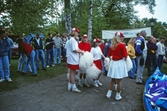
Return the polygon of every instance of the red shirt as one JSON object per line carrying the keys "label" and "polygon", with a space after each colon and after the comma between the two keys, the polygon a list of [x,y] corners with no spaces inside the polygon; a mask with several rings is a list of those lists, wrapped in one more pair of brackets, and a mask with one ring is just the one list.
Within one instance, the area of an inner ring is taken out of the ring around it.
{"label": "red shirt", "polygon": [[105,44],[100,44],[100,46],[99,46],[103,54],[104,54]]}
{"label": "red shirt", "polygon": [[90,52],[91,48],[91,46],[89,42],[80,42],[78,46],[79,46],[79,50],[80,48],[81,50]]}
{"label": "red shirt", "polygon": [[128,53],[127,55],[127,51],[125,45],[126,44],[121,43],[117,45],[115,49],[110,48],[108,54],[109,57],[112,56],[112,60],[116,60],[114,61],[119,60],[120,60],[127,57]]}
{"label": "red shirt", "polygon": [[28,57],[29,57],[31,52],[32,52],[33,48],[33,47],[28,44],[29,43],[23,42],[24,43],[20,44],[19,49],[20,53],[26,54],[27,56]]}

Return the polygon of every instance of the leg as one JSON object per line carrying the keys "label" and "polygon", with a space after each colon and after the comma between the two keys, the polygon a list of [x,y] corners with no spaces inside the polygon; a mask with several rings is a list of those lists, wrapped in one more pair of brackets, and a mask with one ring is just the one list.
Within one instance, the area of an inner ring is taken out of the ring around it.
{"label": "leg", "polygon": [[117,89],[116,95],[115,99],[118,100],[122,99],[121,95],[120,95],[122,87],[122,79],[117,79],[117,81],[116,81],[118,86]]}
{"label": "leg", "polygon": [[32,52],[30,54],[30,59],[33,72],[34,75],[37,75],[36,67],[34,62],[35,60],[34,61],[35,55],[35,51],[33,49]]}
{"label": "leg", "polygon": [[10,71],[9,64],[9,60],[8,56],[4,56],[3,59],[3,65],[5,78],[7,80],[10,82],[12,81],[10,77]]}
{"label": "leg", "polygon": [[109,86],[108,91],[106,95],[107,98],[111,98],[112,92],[113,87],[116,82],[115,79],[111,79]]}
{"label": "leg", "polygon": [[76,86],[75,81],[75,77],[76,71],[71,69],[70,69],[69,82],[70,84],[71,82],[71,85],[72,91],[77,92],[81,92]]}
{"label": "leg", "polygon": [[6,81],[5,80],[5,78],[3,66],[3,59],[4,58],[0,57],[0,82]]}

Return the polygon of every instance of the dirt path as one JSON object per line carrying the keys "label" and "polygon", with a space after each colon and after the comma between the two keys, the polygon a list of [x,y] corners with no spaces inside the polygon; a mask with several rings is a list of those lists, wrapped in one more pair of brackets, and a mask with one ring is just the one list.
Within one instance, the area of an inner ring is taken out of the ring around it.
{"label": "dirt path", "polygon": [[[83,92],[79,93],[71,92],[67,91],[67,85],[66,76],[65,74],[49,80],[41,81],[40,82],[31,84],[9,92],[3,93],[0,94],[0,110],[3,111],[143,111],[142,94],[144,89],[144,85],[138,85],[135,83],[135,79],[125,78],[123,81],[123,86],[122,95],[123,99],[120,101],[116,101],[114,100],[115,96],[115,91],[113,92],[111,100],[106,98],[105,97],[110,80],[111,79],[105,76],[102,76],[100,80],[103,84],[103,86],[98,88],[96,88],[92,86],[89,88],[85,87],[81,88],[79,86],[79,89]],[[92,84],[92,81],[88,81],[88,82]]]}

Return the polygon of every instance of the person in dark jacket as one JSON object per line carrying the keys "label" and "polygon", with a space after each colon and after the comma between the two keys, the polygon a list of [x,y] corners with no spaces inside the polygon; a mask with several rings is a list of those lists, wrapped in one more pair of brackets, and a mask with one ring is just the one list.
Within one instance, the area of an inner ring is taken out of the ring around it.
{"label": "person in dark jacket", "polygon": [[41,39],[39,34],[36,34],[36,37],[33,41],[33,45],[35,52],[35,56],[36,66],[38,70],[40,67],[40,59],[42,63],[42,69],[45,70],[46,70],[45,60],[43,47],[44,43],[43,45],[43,40]]}
{"label": "person in dark jacket", "polygon": [[52,38],[52,34],[50,33],[48,33],[48,37],[45,42],[46,56],[46,61],[47,67],[52,66],[54,66],[53,59],[54,59],[53,56],[54,42]]}
{"label": "person in dark jacket", "polygon": [[5,79],[10,82],[13,80],[10,78],[10,70],[9,63],[8,52],[10,49],[10,45],[8,41],[7,42],[7,38],[5,38],[6,34],[5,36],[5,31],[4,30],[0,30],[0,82],[6,81],[5,80]]}
{"label": "person in dark jacket", "polygon": [[148,74],[149,76],[152,75],[152,74],[155,70],[157,65],[156,62],[156,49],[157,51],[156,39],[152,36],[151,35],[147,43],[147,64]]}
{"label": "person in dark jacket", "polygon": [[19,48],[19,53],[24,54],[26,55],[28,59],[25,65],[24,64],[24,68],[22,74],[25,74],[27,72],[28,68],[28,67],[30,64],[31,61],[32,72],[33,70],[33,75],[31,76],[36,76],[37,74],[35,63],[35,59],[34,61],[35,57],[35,52],[32,46],[31,46],[27,43],[22,41],[24,40],[20,38],[18,39],[17,40],[17,41],[19,45],[18,50]]}

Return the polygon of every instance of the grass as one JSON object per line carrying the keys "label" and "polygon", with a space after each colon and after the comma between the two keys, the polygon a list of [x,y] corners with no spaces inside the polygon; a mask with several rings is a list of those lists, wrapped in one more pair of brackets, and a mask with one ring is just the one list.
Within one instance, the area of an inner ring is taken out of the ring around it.
{"label": "grass", "polygon": [[[12,82],[7,82],[7,81],[0,83],[0,92],[10,91],[18,88],[22,86],[24,86],[28,84],[34,83],[38,83],[40,81],[53,78],[58,77],[56,76],[61,75],[67,73],[67,68],[65,67],[66,63],[64,62],[63,61],[62,65],[55,65],[57,66],[47,68],[47,71],[45,71],[41,69],[37,71],[38,75],[39,76],[34,77],[27,73],[25,76],[21,75],[21,73],[17,72],[17,59],[15,58],[16,59],[12,59],[11,63],[11,67],[10,67]],[[164,63],[162,69],[162,73],[167,74],[167,64]],[[147,71],[146,72],[147,74]]]}
{"label": "grass", "polygon": [[58,77],[56,76],[61,75],[67,73],[67,68],[65,67],[66,63],[64,62],[60,65],[55,65],[57,66],[47,68],[47,71],[40,69],[41,70],[37,70],[37,76],[33,77],[35,76],[30,76],[30,73],[25,73],[27,74],[23,76],[21,73],[17,72],[18,60],[19,59],[12,59],[11,62],[10,72],[11,74],[12,82],[5,81],[5,82],[0,83],[0,92],[10,91],[18,88],[22,86],[24,86],[28,84],[34,83],[38,83],[40,81],[53,78]]}

